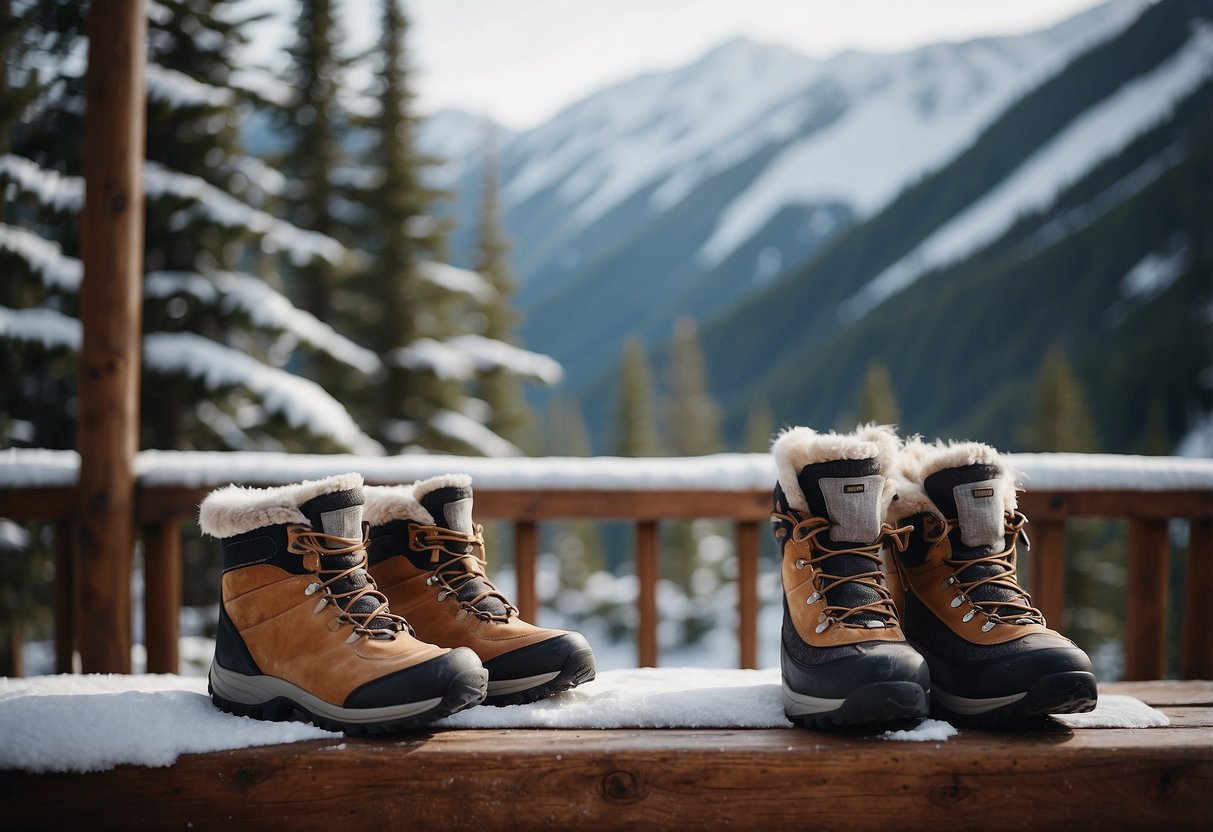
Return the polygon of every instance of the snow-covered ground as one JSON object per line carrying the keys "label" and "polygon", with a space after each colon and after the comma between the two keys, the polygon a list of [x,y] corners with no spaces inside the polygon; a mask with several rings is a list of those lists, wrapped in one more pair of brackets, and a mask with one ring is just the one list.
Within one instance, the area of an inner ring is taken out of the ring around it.
{"label": "snow-covered ground", "polygon": [[[270,723],[224,714],[210,704],[204,679],[167,675],[132,676],[92,675],[0,679],[0,769],[82,772],[107,770],[123,763],[153,767],[170,766],[179,755],[317,739],[338,739],[340,735],[297,723]],[[783,714],[778,670],[716,670],[673,668],[602,672],[596,680],[551,699],[532,704],[499,708],[476,707],[438,722],[441,728],[700,728],[791,728]],[[1105,696],[1093,714],[1057,718],[1075,728],[1159,726],[1169,724],[1165,715],[1128,696]],[[928,719],[915,729],[871,735],[869,742],[887,740],[944,742],[957,732],[949,723]]]}

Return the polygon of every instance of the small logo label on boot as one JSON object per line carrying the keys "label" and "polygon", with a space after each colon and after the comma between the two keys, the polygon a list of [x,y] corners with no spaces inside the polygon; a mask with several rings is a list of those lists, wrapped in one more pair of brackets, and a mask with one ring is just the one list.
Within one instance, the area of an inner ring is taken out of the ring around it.
{"label": "small logo label on boot", "polygon": [[983,488],[977,488],[972,490],[972,496],[975,498],[989,498],[994,496],[994,489],[989,487],[985,487]]}
{"label": "small logo label on boot", "polygon": [[865,484],[861,483],[846,484],[843,489],[843,492],[848,494],[859,493],[864,493],[865,489]]}

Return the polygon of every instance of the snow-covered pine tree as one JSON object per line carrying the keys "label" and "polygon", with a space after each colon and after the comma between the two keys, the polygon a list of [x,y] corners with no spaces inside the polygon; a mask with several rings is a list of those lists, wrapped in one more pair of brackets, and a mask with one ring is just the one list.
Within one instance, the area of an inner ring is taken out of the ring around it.
{"label": "snow-covered pine tree", "polygon": [[710,394],[706,366],[694,318],[683,316],[676,321],[665,378],[667,392],[664,410],[665,422],[665,435],[673,453],[680,456],[701,455],[721,451],[723,439],[720,433],[720,408]]}
{"label": "snow-covered pine tree", "polygon": [[619,374],[615,426],[615,451],[619,456],[634,457],[657,456],[662,450],[654,411],[652,374],[643,344],[637,337],[630,337],[623,345]]}
{"label": "snow-covered pine tree", "polygon": [[[316,385],[282,369],[301,342],[362,369],[375,358],[310,315],[297,309],[264,280],[235,270],[256,264],[258,252],[279,253],[301,263],[316,257],[339,263],[349,252],[335,240],[279,220],[257,207],[261,198],[281,182],[281,176],[241,152],[235,134],[254,97],[238,80],[233,58],[245,23],[235,12],[237,4],[220,0],[152,0],[148,5],[148,160],[144,178],[148,204],[144,324],[143,444],[165,447],[340,449],[375,452],[381,448],[360,431],[344,408]],[[0,175],[13,199],[6,199],[0,250],[24,264],[24,274],[34,285],[30,299],[0,309],[0,337],[8,349],[35,349],[59,355],[79,348],[79,323],[72,315],[83,268],[76,257],[76,218],[83,199],[83,184],[78,175],[86,46],[78,3],[38,0],[19,12],[22,43],[52,44],[65,59],[54,64],[15,51],[6,74],[52,66],[35,80],[33,100],[10,135],[12,151],[0,157]],[[40,420],[61,417],[70,424],[74,366],[52,399],[34,394],[44,380],[21,367],[18,409],[38,408]],[[56,445],[35,432],[32,444]],[[11,207],[18,203],[38,208],[37,214]],[[49,223],[62,214],[70,221]]]}

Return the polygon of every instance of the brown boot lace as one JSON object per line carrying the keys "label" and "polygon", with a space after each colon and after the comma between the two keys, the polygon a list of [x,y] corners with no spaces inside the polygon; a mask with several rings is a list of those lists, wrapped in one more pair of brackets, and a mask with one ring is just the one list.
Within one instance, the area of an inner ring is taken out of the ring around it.
{"label": "brown boot lace", "polygon": [[[783,521],[792,526],[790,534],[794,541],[809,541],[810,555],[806,558],[798,558],[793,565],[798,570],[811,566],[819,569],[825,560],[840,555],[855,555],[870,561],[874,568],[848,576],[834,575],[821,571],[817,573],[813,592],[806,601],[811,604],[826,596],[827,604],[820,615],[816,632],[821,633],[833,624],[856,628],[872,628],[894,626],[898,623],[897,613],[892,596],[885,583],[880,553],[887,541],[899,551],[905,551],[912,526],[895,528],[887,523],[882,524],[879,535],[873,543],[865,546],[836,549],[826,548],[818,538],[833,525],[827,518],[808,517],[794,510],[788,514],[773,512],[772,519]],[[829,603],[827,592],[850,583],[872,590],[877,596],[876,600],[853,607],[836,606]],[[864,613],[875,615],[879,621],[848,621],[853,617]],[[780,527],[775,533],[782,542],[789,532]]]}
{"label": "brown boot lace", "polygon": [[[338,621],[353,624],[353,630],[346,643],[352,643],[363,637],[394,638],[395,633],[403,631],[413,632],[405,619],[390,612],[386,597],[378,591],[373,579],[366,570],[367,558],[366,550],[369,526],[363,523],[363,539],[349,539],[328,534],[300,525],[288,526],[288,552],[300,555],[317,555],[318,567],[315,574],[319,579],[309,584],[304,592],[309,596],[319,591],[324,592],[313,612],[317,615],[332,602],[339,608]],[[326,557],[360,554],[354,565],[333,569],[324,567]],[[374,606],[362,611],[352,611],[364,597]],[[342,581],[352,588],[341,592]],[[362,586],[357,585],[359,576],[363,581]],[[389,622],[385,624],[377,623],[376,619]]]}
{"label": "brown boot lace", "polygon": [[[473,615],[483,620],[504,622],[519,614],[518,610],[495,586],[486,574],[487,563],[484,554],[483,526],[477,525],[472,536],[438,526],[415,526],[410,534],[409,545],[415,552],[431,551],[430,563],[436,567],[427,580],[428,585],[441,587],[436,597],[440,602],[452,597],[459,602],[460,609],[456,617],[461,620]],[[459,589],[472,580],[481,580],[485,589],[467,599],[460,598]],[[478,602],[488,598],[497,598],[505,608],[505,614],[495,614],[477,607]],[[456,545],[466,547],[466,551],[457,551]]]}
{"label": "brown boot lace", "polygon": [[[1016,552],[1016,540],[1021,535],[1027,543],[1027,536],[1023,529],[1028,521],[1023,513],[1007,511],[1005,515],[1005,537],[1007,544],[1003,551],[972,558],[948,558],[943,562],[955,573],[943,583],[955,588],[957,594],[951,603],[954,608],[967,601],[972,606],[961,620],[968,622],[979,612],[988,619],[982,626],[982,632],[988,632],[997,624],[1045,624],[1043,613],[1031,603],[1030,596],[1017,581]],[[925,530],[924,537],[927,543],[936,543],[959,526],[957,518],[940,521],[936,518],[935,523]],[[998,566],[1000,570],[978,579],[967,582],[958,577],[970,567],[984,564]],[[1011,595],[1004,599],[980,599],[973,597],[973,590],[985,586],[1009,591]]]}

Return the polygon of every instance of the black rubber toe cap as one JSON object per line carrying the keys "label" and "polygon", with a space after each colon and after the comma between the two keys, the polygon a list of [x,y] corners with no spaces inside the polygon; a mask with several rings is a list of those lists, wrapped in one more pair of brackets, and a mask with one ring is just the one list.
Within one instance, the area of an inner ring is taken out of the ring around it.
{"label": "black rubber toe cap", "polygon": [[489,672],[490,679],[494,681],[525,678],[546,673],[558,672],[563,668],[568,657],[581,650],[589,650],[589,644],[580,633],[570,632],[561,634],[537,643],[508,652],[484,662],[484,666]]}
{"label": "black rubber toe cap", "polygon": [[969,698],[992,698],[1026,692],[1037,681],[1047,676],[1072,672],[1094,673],[1088,655],[1064,637],[1041,633],[1030,635],[1005,645],[998,645],[998,655],[987,659],[980,659],[981,648],[972,649],[968,657],[945,656],[925,650],[933,678],[949,693]]}
{"label": "black rubber toe cap", "polygon": [[443,655],[368,682],[357,688],[348,695],[344,703],[345,708],[379,708],[443,697],[454,679],[466,671],[479,669],[483,666],[476,654],[468,648],[458,647]]}
{"label": "black rubber toe cap", "polygon": [[930,678],[925,659],[907,643],[873,641],[855,645],[854,654],[818,665],[806,666],[783,650],[781,663],[784,681],[797,693],[827,699],[842,699],[861,687],[884,682],[916,682],[924,691],[930,688]]}

